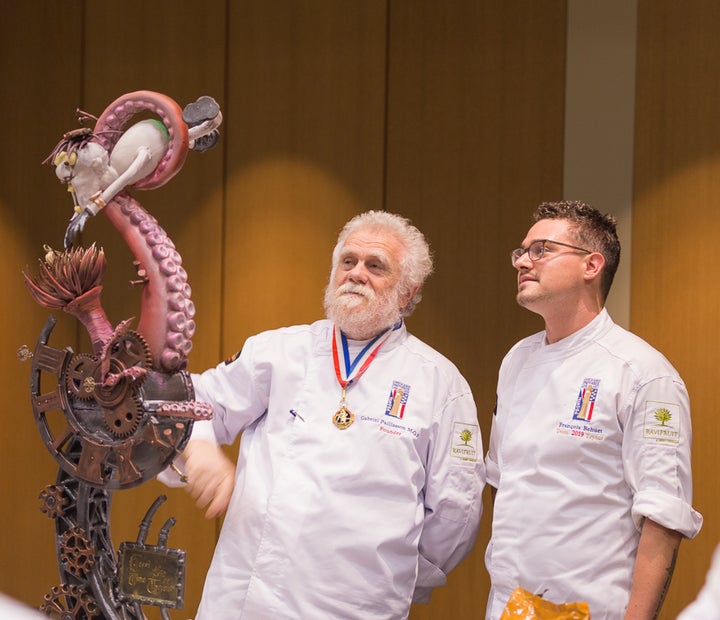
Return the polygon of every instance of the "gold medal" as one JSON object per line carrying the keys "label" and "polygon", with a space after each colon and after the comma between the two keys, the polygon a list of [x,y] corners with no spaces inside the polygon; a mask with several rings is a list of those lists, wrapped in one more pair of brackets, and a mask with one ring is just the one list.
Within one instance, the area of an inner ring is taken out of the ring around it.
{"label": "gold medal", "polygon": [[340,409],[333,415],[333,422],[336,427],[341,430],[347,429],[354,421],[354,414],[350,410],[345,407],[345,405],[341,405]]}

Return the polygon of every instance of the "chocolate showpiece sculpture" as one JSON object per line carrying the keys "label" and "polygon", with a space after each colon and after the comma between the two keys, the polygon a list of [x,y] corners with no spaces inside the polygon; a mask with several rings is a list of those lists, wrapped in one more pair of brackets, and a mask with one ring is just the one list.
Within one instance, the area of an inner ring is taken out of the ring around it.
{"label": "chocolate showpiece sculpture", "polygon": [[[88,330],[93,353],[75,353],[71,348],[57,349],[47,344],[57,319],[50,315],[39,336],[34,351],[22,346],[18,357],[32,360],[30,384],[32,409],[41,437],[60,468],[56,482],[40,492],[40,510],[53,519],[61,583],[47,594],[41,608],[46,615],[71,620],[90,618],[132,620],[145,618],[142,604],[157,605],[163,618],[169,619],[168,608],[182,608],[184,602],[185,552],[167,547],[169,531],[176,521],[172,517],[161,527],[156,545],[145,544],[153,515],[166,498],[160,495],[140,523],[137,542],[124,542],[116,555],[109,530],[111,493],[143,484],[168,466],[187,443],[195,420],[211,418],[211,406],[196,401],[186,365],[195,328],[192,295],[179,253],[161,226],[127,190],[158,188],[179,172],[189,151],[203,152],[217,143],[222,115],[216,102],[206,95],[182,109],[170,97],[147,90],[122,95],[97,118],[78,111],[79,122],[96,121],[93,129],[85,127],[66,133],[47,160],[73,197],[75,212],[65,233],[63,252],[45,246],[46,256],[39,261],[40,273],[34,278],[24,273],[26,285],[36,301],[48,309],[61,309],[77,318]],[[140,316],[136,330],[131,328],[132,318],[112,327],[101,304],[102,279],[107,265],[104,252],[93,244],[86,248],[72,246],[89,217],[103,211],[133,252],[139,283],[143,286]]]}

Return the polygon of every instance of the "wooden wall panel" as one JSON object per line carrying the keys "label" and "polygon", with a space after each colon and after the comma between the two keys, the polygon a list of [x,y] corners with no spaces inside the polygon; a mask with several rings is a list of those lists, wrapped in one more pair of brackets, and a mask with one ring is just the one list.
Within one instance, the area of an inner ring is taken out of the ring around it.
{"label": "wooden wall panel", "polygon": [[679,559],[662,618],[673,618],[696,594],[704,580],[712,552],[720,538],[720,506],[714,465],[720,436],[716,413],[715,382],[720,359],[717,324],[720,291],[713,284],[712,254],[720,233],[720,126],[716,117],[720,104],[720,85],[715,77],[720,70],[720,41],[717,36],[720,6],[712,0],[678,4],[669,0],[640,1],[638,11],[638,36],[631,317],[632,329],[662,351],[678,369],[687,384],[691,400],[693,427],[694,506],[705,516],[704,528],[695,540],[682,543]]}
{"label": "wooden wall panel", "polygon": [[[38,272],[37,259],[44,255],[43,243],[60,247],[68,213],[56,208],[60,204],[67,207],[64,188],[60,188],[51,168],[41,165],[64,130],[65,111],[73,110],[80,87],[80,76],[75,72],[65,72],[60,65],[76,67],[81,63],[80,4],[47,4],[40,16],[34,4],[19,3],[3,8],[3,23],[0,41],[0,75],[2,79],[0,110],[6,147],[0,151],[0,281],[3,290],[0,305],[1,344],[0,370],[3,404],[3,443],[0,455],[0,532],[0,591],[39,606],[44,594],[59,581],[54,555],[54,525],[39,509],[38,495],[46,485],[54,483],[58,467],[44,447],[36,426],[30,404],[30,362],[19,363],[15,350],[24,344],[34,349],[39,333],[49,314],[30,297],[24,285],[21,271],[26,268],[33,275]],[[77,331],[74,320],[61,312],[49,343],[59,348],[75,344]],[[49,391],[53,388],[51,382],[42,386]]]}
{"label": "wooden wall panel", "polygon": [[228,355],[237,351],[248,335],[275,327],[313,321],[323,316],[322,299],[330,267],[330,256],[339,229],[350,216],[368,209],[382,207],[385,70],[385,1],[355,0],[339,3],[334,0],[317,0],[311,3],[280,0],[273,2],[234,2],[230,4],[228,62],[228,101],[232,114],[227,127],[227,216],[225,227],[224,332],[223,344]]}
{"label": "wooden wall panel", "polygon": [[[390,2],[386,209],[408,215],[427,235],[435,252],[436,272],[429,280],[422,303],[408,322],[410,330],[453,360],[470,383],[476,399],[485,445],[488,438],[498,367],[503,356],[516,340],[542,328],[538,318],[515,304],[516,279],[508,254],[521,242],[531,222],[530,215],[540,201],[562,198],[565,2],[505,2],[465,0],[450,3],[410,0]],[[450,577],[448,586],[435,591],[430,606],[414,606],[411,619],[482,618],[490,585],[484,565],[484,553],[489,535],[491,511],[487,501],[480,536],[472,554]]]}

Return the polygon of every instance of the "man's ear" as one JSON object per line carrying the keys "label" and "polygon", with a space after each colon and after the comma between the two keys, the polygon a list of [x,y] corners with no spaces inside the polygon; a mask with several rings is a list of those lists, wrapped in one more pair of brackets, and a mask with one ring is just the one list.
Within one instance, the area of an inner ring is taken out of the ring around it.
{"label": "man's ear", "polygon": [[419,289],[421,287],[417,286],[419,287],[415,287],[407,294],[399,301],[401,301],[400,308],[402,309],[406,308]]}
{"label": "man's ear", "polygon": [[587,280],[591,280],[599,277],[605,265],[605,258],[600,252],[594,252],[585,257],[585,271],[584,275]]}

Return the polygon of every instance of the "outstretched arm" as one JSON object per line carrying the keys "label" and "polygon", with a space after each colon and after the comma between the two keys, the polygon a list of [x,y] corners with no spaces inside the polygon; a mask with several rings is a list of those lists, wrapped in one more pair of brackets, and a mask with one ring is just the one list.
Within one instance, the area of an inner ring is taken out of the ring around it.
{"label": "outstretched arm", "polygon": [[635,566],[629,603],[624,620],[648,620],[657,618],[671,581],[682,536],[679,532],[665,528],[650,519],[644,518]]}

